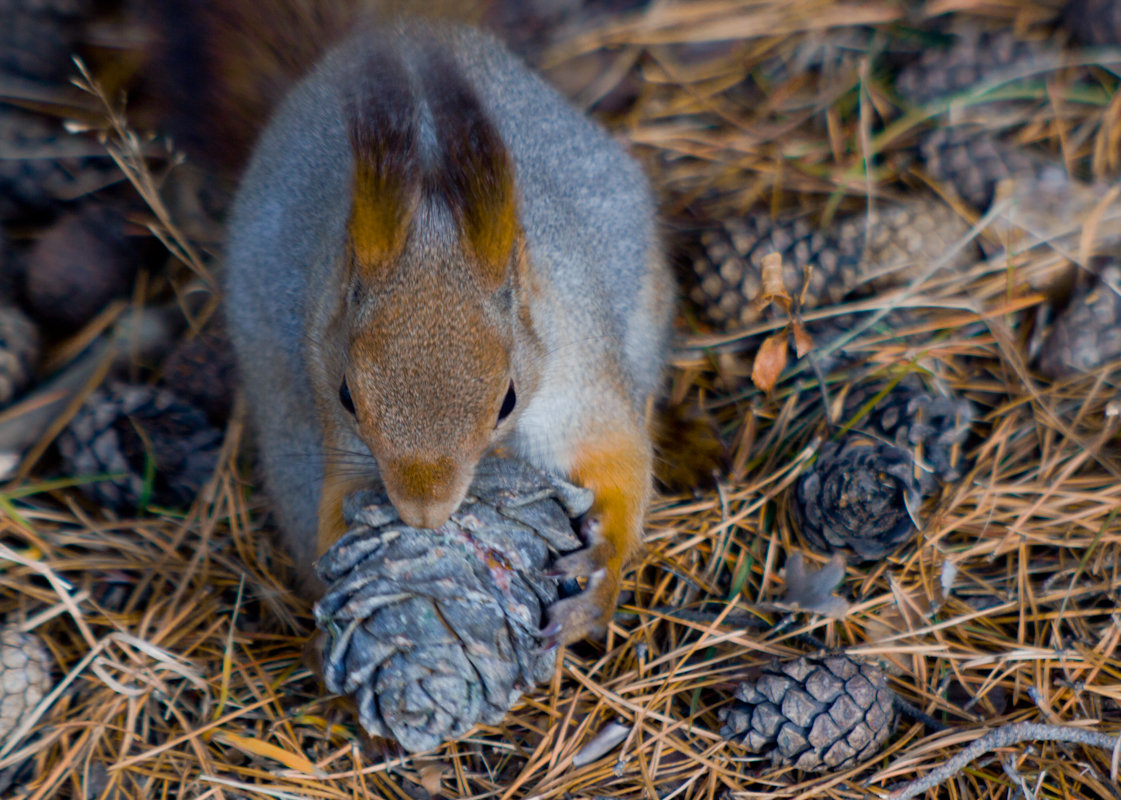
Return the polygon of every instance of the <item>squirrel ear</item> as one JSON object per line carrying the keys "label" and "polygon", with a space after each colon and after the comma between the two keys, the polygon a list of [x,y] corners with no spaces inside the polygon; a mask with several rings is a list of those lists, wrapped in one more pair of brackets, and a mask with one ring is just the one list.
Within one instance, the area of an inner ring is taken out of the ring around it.
{"label": "squirrel ear", "polygon": [[476,95],[460,76],[461,70],[452,64],[443,53],[434,48],[428,53],[422,77],[437,137],[442,149],[437,174],[429,177],[431,191],[443,197],[455,215],[466,243],[476,258],[484,280],[493,288],[500,286],[508,275],[515,242],[520,235],[513,164],[499,133],[482,108]]}
{"label": "squirrel ear", "polygon": [[371,53],[365,74],[366,82],[356,88],[348,102],[350,137],[354,159],[351,214],[348,223],[349,240],[356,267],[364,273],[381,273],[404,248],[410,221],[418,201],[416,141],[418,135],[415,104],[408,86],[408,77],[401,62],[388,53]]}

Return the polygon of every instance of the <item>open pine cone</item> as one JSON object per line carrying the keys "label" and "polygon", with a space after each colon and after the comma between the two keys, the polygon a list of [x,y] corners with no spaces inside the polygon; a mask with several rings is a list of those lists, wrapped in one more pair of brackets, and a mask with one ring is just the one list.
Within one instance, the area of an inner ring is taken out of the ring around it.
{"label": "open pine cone", "polygon": [[176,507],[189,504],[213,473],[222,439],[222,434],[211,426],[201,411],[179,399],[171,392],[149,386],[111,382],[90,396],[57,440],[59,450],[70,474],[77,476],[112,475],[108,479],[82,484],[82,491],[98,504],[124,512],[135,510],[150,489],[150,502],[160,506]]}
{"label": "open pine cone", "polygon": [[557,599],[557,583],[543,574],[551,556],[581,547],[569,518],[585,513],[591,505],[591,493],[540,473],[522,462],[499,457],[482,460],[466,500],[439,530],[417,530],[402,523],[384,491],[364,491],[347,498],[343,515],[352,529],[317,562],[318,575],[329,587],[315,609],[318,626],[327,633],[322,660],[325,680],[329,690],[354,696],[362,725],[369,734],[394,738],[408,751],[422,751],[463,735],[477,723],[498,723],[526,688],[549,677],[554,669],[555,653],[543,650],[539,633],[546,607]]}
{"label": "open pine cone", "polygon": [[784,663],[775,662],[764,668],[757,679],[740,684],[735,693],[738,702],[720,710],[722,736],[740,741],[750,752],[770,752],[774,764],[794,767],[807,772],[823,772],[848,768],[871,758],[879,751],[890,734],[894,718],[893,695],[882,672],[870,665],[840,654],[819,658],[803,657]]}
{"label": "open pine cone", "polygon": [[915,525],[910,512],[918,508],[922,496],[919,483],[914,479],[914,461],[910,452],[869,437],[850,434],[839,442],[825,442],[816,461],[800,478],[795,488],[796,509],[801,522],[801,534],[818,551],[848,550],[865,561],[884,557],[915,533]]}
{"label": "open pine cone", "polygon": [[[962,451],[975,415],[973,406],[967,399],[927,390],[918,378],[912,376],[904,379],[876,403],[859,425],[859,430],[871,432],[902,449],[908,450],[919,465],[919,479],[925,494],[934,491],[940,483],[947,483],[958,479],[967,467],[967,461]],[[855,414],[866,399],[873,397],[873,386],[862,392],[858,392],[848,398],[845,405],[850,414]]]}

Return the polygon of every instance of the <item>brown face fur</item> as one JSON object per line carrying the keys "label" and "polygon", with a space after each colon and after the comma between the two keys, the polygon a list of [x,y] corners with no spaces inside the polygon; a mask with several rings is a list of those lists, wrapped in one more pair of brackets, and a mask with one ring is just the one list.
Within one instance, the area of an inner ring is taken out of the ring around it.
{"label": "brown face fur", "polygon": [[[348,289],[341,320],[348,339],[338,386],[345,380],[350,393],[357,432],[375,458],[389,496],[405,523],[429,529],[441,525],[464,498],[479,458],[510,423],[497,424],[511,380],[516,393],[529,388],[515,372],[515,329],[522,344],[531,337],[526,304],[518,299],[525,274],[513,166],[501,140],[469,88],[454,78],[456,71],[436,49],[424,61],[418,77],[421,97],[400,63],[382,54],[373,53],[368,74],[382,79],[352,97],[350,134],[355,157],[352,211],[348,225]],[[437,148],[422,157],[417,147],[420,102],[427,106]]]}
{"label": "brown face fur", "polygon": [[514,309],[498,294],[481,285],[466,259],[458,264],[399,266],[409,279],[383,284],[351,311],[355,321],[344,374],[352,397],[358,433],[375,458],[391,500],[406,524],[429,529],[441,525],[461,502],[472,479],[476,462],[506,426],[498,426],[498,415],[511,380],[515,378],[509,356],[512,346]]}

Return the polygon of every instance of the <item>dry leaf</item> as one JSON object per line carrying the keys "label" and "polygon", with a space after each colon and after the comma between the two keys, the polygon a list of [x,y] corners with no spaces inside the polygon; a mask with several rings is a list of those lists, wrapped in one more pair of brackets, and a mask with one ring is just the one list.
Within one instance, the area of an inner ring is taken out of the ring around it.
{"label": "dry leaf", "polygon": [[792,331],[796,354],[798,358],[804,357],[813,347],[814,343],[812,338],[799,320],[792,320]]}
{"label": "dry leaf", "polygon": [[450,768],[446,765],[433,763],[429,763],[420,767],[417,771],[418,782],[428,795],[432,797],[438,797],[442,795],[443,791],[442,782],[443,776],[451,772]]}
{"label": "dry leaf", "polygon": [[783,267],[781,253],[770,253],[762,258],[761,279],[762,288],[759,295],[753,302],[754,307],[761,310],[773,302],[778,303],[788,314],[791,308],[792,299],[786,288],[783,278]]}
{"label": "dry leaf", "polygon": [[757,387],[765,392],[770,392],[776,383],[786,364],[787,358],[787,333],[785,329],[779,333],[771,336],[764,340],[756,354],[753,364],[751,376],[753,382]]}
{"label": "dry leaf", "polygon": [[850,607],[845,600],[833,594],[843,580],[845,572],[844,559],[838,554],[834,554],[828,563],[819,570],[809,569],[802,553],[796,551],[788,557],[785,570],[786,591],[782,599],[783,604],[837,619],[844,617]]}

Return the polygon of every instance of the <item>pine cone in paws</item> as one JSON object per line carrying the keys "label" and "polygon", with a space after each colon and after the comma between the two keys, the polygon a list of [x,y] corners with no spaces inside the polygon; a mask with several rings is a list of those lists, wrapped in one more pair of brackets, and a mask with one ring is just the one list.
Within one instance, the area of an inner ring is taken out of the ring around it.
{"label": "pine cone in paws", "polygon": [[[960,477],[967,465],[961,450],[968,436],[975,414],[973,405],[967,399],[927,391],[917,377],[909,376],[901,381],[875,405],[858,425],[860,430],[872,432],[910,453],[920,467],[920,482],[924,492],[931,492],[940,483],[950,482]],[[872,386],[865,391],[854,394],[846,402],[847,413],[854,414],[879,390]]]}
{"label": "pine cone in paws", "polygon": [[[34,634],[22,632],[15,628],[3,627],[0,631],[0,743],[4,743],[31,711],[52,689],[52,663],[49,653],[40,638]],[[0,792],[7,793],[13,785],[22,782],[28,761],[0,770]]]}
{"label": "pine cone in paws", "polygon": [[122,512],[136,509],[150,490],[150,502],[160,506],[177,507],[189,504],[214,471],[222,437],[209,423],[203,412],[179,399],[169,391],[148,386],[113,382],[91,394],[56,442],[70,474],[76,477],[109,474],[111,478],[81,485],[83,492],[96,502]]}
{"label": "pine cone in paws", "polygon": [[49,227],[29,253],[26,271],[24,295],[31,313],[42,326],[57,335],[74,331],[86,324],[113,298],[127,295],[138,270],[137,252],[127,239],[121,212],[108,207],[92,205],[64,217]]}
{"label": "pine cone in paws", "polygon": [[482,460],[466,500],[439,530],[416,530],[402,523],[384,491],[359,492],[344,503],[344,516],[352,528],[316,563],[319,576],[329,587],[315,608],[318,626],[328,634],[322,661],[327,688],[355,697],[361,724],[370,735],[395,738],[407,751],[425,750],[462,735],[478,723],[498,723],[526,688],[550,677],[556,653],[541,650],[540,629],[545,608],[557,599],[556,582],[543,574],[550,556],[579,548],[570,518],[585,513],[591,505],[591,493],[544,475],[520,462],[501,457]]}
{"label": "pine cone in paws", "polygon": [[880,750],[890,734],[894,719],[893,695],[881,670],[843,655],[834,655],[821,658],[802,657],[785,663],[776,662],[764,668],[757,679],[740,684],[735,693],[737,701],[719,712],[723,724],[720,733],[726,738],[740,741],[750,752],[770,752],[775,765],[790,766],[809,772],[823,772],[848,768],[872,758]]}
{"label": "pine cone in paws", "polygon": [[11,305],[0,305],[0,409],[13,402],[31,382],[39,355],[39,347],[40,343],[38,329],[30,319],[16,307]]}
{"label": "pine cone in paws", "polygon": [[1069,0],[1064,9],[1063,22],[1081,44],[1096,45],[1104,46],[1121,44],[1121,4],[1114,0]]}
{"label": "pine cone in paws", "polygon": [[1063,379],[1094,370],[1106,363],[1121,358],[1121,262],[1111,261],[1102,268],[1094,282],[1088,287],[1076,289],[1066,308],[1057,318],[1041,347],[1039,358],[1039,369],[1045,375],[1054,379]]}
{"label": "pine cone in paws", "polygon": [[0,0],[0,71],[44,81],[56,81],[76,71],[70,57],[79,34],[83,16],[89,12],[89,0]]}
{"label": "pine cone in paws", "polygon": [[915,528],[911,512],[917,510],[921,500],[920,484],[914,479],[914,461],[909,451],[863,436],[851,434],[839,442],[825,442],[815,462],[800,478],[795,487],[795,503],[803,537],[819,552],[846,550],[865,560],[881,559],[914,534]]}

